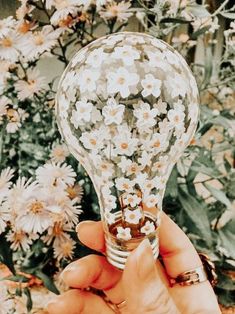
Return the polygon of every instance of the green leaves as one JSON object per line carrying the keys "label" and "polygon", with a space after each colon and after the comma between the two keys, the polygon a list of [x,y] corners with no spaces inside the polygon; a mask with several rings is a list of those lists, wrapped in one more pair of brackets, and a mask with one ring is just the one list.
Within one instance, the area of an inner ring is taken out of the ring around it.
{"label": "green leaves", "polygon": [[185,190],[180,187],[179,190],[179,200],[183,209],[184,209],[189,219],[191,220],[198,231],[198,234],[200,234],[205,242],[206,242],[209,247],[212,243],[212,238],[209,220],[207,214],[205,204],[189,194],[189,193],[185,188]]}
{"label": "green leaves", "polygon": [[213,197],[225,205],[229,210],[231,207],[231,203],[227,196],[226,195],[223,191],[215,188],[209,184],[207,183],[204,184]]}
{"label": "green leaves", "polygon": [[53,279],[51,278],[40,270],[36,270],[35,272],[35,276],[42,280],[43,283],[46,288],[52,292],[58,295],[59,293],[60,295],[60,293],[55,284],[54,283]]}
{"label": "green leaves", "polygon": [[10,248],[9,241],[8,243],[5,237],[5,233],[2,233],[0,236],[0,262],[6,265],[9,269],[14,275],[16,274],[13,259],[13,253],[11,249]]}

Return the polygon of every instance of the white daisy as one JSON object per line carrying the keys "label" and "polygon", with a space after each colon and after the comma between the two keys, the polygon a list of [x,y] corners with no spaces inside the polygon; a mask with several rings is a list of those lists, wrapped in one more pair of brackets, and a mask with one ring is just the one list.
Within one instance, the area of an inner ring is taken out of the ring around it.
{"label": "white daisy", "polygon": [[[106,177],[108,178],[113,176],[114,172],[114,166],[113,164],[106,161],[102,161],[102,160],[97,162],[97,168],[101,171],[101,175]],[[94,160],[93,158],[92,160]]]}
{"label": "white daisy", "polygon": [[12,178],[14,174],[14,170],[13,170],[9,167],[1,171],[0,178],[0,198],[2,198],[2,199],[6,196],[7,196],[9,189],[12,183],[10,181]]}
{"label": "white daisy", "polygon": [[102,114],[105,118],[104,122],[105,122],[106,125],[109,125],[113,123],[117,124],[121,124],[123,117],[124,112],[125,110],[125,106],[121,104],[118,104],[116,100],[113,98],[111,98],[107,100],[107,105],[102,108]]}
{"label": "white daisy", "polygon": [[29,250],[34,240],[35,240],[40,236],[37,234],[28,234],[22,230],[19,230],[14,228],[14,230],[10,230],[7,234],[6,237],[7,241],[11,242],[10,248],[15,251],[17,251],[20,249],[21,249],[26,252],[27,251]]}
{"label": "white daisy", "polygon": [[115,46],[114,51],[111,56],[115,59],[120,59],[123,61],[124,65],[130,66],[134,64],[134,61],[139,59],[140,58],[140,54],[138,50],[137,50],[131,46],[127,45],[125,45],[121,47],[116,47]]}
{"label": "white daisy", "polygon": [[148,193],[148,195],[150,191],[155,187],[153,183],[153,180],[147,180],[143,183],[142,188],[142,190],[146,193],[144,194]]}
{"label": "white daisy", "polygon": [[87,101],[88,100],[84,98],[79,101],[77,101],[75,105],[76,109],[77,110],[72,110],[72,112],[71,121],[74,126],[76,129],[80,126],[85,124],[91,120],[91,113],[93,108],[93,104],[92,103]]}
{"label": "white daisy", "polygon": [[115,179],[116,187],[119,191],[124,191],[130,193],[134,192],[133,191],[133,189],[135,182],[123,177],[122,177]]}
{"label": "white daisy", "polygon": [[144,89],[143,90],[141,93],[143,96],[143,97],[147,97],[151,95],[152,95],[155,97],[156,97],[160,96],[161,90],[161,84],[162,84],[161,80],[156,79],[152,74],[147,74],[143,80],[141,80],[141,84]]}
{"label": "white daisy", "polygon": [[0,59],[9,61],[13,63],[16,62],[20,54],[19,48],[20,38],[19,34],[17,34],[17,32],[13,30],[10,30],[6,37],[0,39]]}
{"label": "white daisy", "polygon": [[136,138],[132,138],[130,133],[125,132],[127,133],[121,134],[119,134],[113,138],[113,142],[115,145],[115,147],[114,152],[117,154],[131,156],[136,151],[139,140]]}
{"label": "white daisy", "polygon": [[124,218],[127,223],[134,224],[138,224],[142,218],[143,217],[142,212],[140,207],[136,208],[138,209],[133,210],[125,209],[124,212]]}
{"label": "white daisy", "polygon": [[154,133],[149,143],[152,150],[155,154],[165,151],[168,147],[169,141],[168,143],[167,135],[165,134],[158,133]]}
{"label": "white daisy", "polygon": [[96,83],[100,76],[100,72],[96,71],[93,69],[83,69],[79,71],[77,78],[77,83],[79,86],[81,94],[82,93],[87,92],[85,91],[91,92],[95,91],[96,87]]}
{"label": "white daisy", "polygon": [[63,221],[58,219],[59,220],[55,222],[53,226],[50,226],[47,230],[47,231],[46,235],[42,236],[41,238],[44,243],[48,245],[51,245],[53,241],[53,240],[59,242],[63,241],[67,239],[67,234],[68,232],[72,232],[72,228],[68,225],[70,224],[65,224]]}
{"label": "white daisy", "polygon": [[76,225],[78,222],[78,218],[82,211],[81,212],[81,207],[78,203],[77,205],[79,199],[75,197],[75,198],[71,199],[66,195],[63,194],[60,199],[58,199],[48,198],[48,204],[47,208],[54,222],[62,219],[64,221],[69,224]]}
{"label": "white daisy", "polygon": [[54,30],[52,26],[50,25],[46,25],[40,31],[36,31],[32,32],[24,37],[24,40],[21,41],[20,48],[24,56],[27,60],[32,60],[37,58],[42,54],[45,52],[50,52],[52,48],[56,46],[57,44],[57,40],[59,37],[61,33],[61,29]]}
{"label": "white daisy", "polygon": [[163,120],[158,123],[159,129],[159,133],[162,134],[166,134],[164,135],[168,134],[171,129],[173,129],[174,126],[169,122],[167,118],[164,118]]}
{"label": "white daisy", "polygon": [[164,85],[168,92],[171,96],[173,98],[180,96],[185,97],[186,94],[188,90],[188,84],[184,77],[176,72],[173,72],[172,75],[167,76],[167,78],[164,82]]}
{"label": "white daisy", "polygon": [[169,121],[174,128],[178,129],[179,128],[183,128],[181,127],[185,125],[184,124],[185,113],[180,109],[170,109],[167,114]]}
{"label": "white daisy", "polygon": [[14,20],[12,16],[10,16],[8,17],[0,20],[0,39],[5,38],[3,37],[7,37],[7,36],[10,31],[10,30],[14,29],[15,25],[16,25],[16,21]]}
{"label": "white daisy", "polygon": [[157,108],[160,114],[166,114],[167,112],[167,103],[162,101],[162,99],[160,98],[157,103],[152,106],[155,108]]}
{"label": "white daisy", "polygon": [[147,55],[149,59],[149,66],[152,67],[156,67],[161,69],[164,70],[168,68],[169,68],[169,66],[165,61],[161,52],[149,50],[147,51]]}
{"label": "white daisy", "polygon": [[138,158],[138,163],[140,163],[143,167],[143,168],[147,166],[150,166],[152,161],[152,155],[147,153],[146,151],[143,151],[141,157]]}
{"label": "white daisy", "polygon": [[131,162],[129,159],[130,163],[126,168],[126,174],[127,176],[135,174],[135,175],[139,173],[143,168],[143,167],[139,165],[135,162]]}
{"label": "white daisy", "polygon": [[50,20],[52,25],[58,25],[60,21],[65,19],[66,17],[70,15],[74,16],[77,15],[78,11],[81,10],[80,6],[86,4],[87,0],[53,0],[51,4],[50,2],[48,5],[50,7],[53,5],[55,8],[56,9]]}
{"label": "white daisy", "polygon": [[100,10],[99,13],[102,18],[106,20],[113,19],[117,19],[117,21],[122,22],[124,22],[128,20],[133,14],[130,9],[131,5],[131,2],[127,1],[122,1],[118,3],[114,1],[110,0],[112,1],[108,1],[107,6],[106,4],[105,8]]}
{"label": "white daisy", "polygon": [[103,118],[101,113],[99,109],[97,109],[94,105],[91,113],[91,122],[95,124],[97,122],[103,121],[102,120]]}
{"label": "white daisy", "polygon": [[111,210],[116,208],[117,204],[116,205],[117,198],[115,196],[111,195],[107,196],[106,196],[104,201],[105,203],[105,207],[107,210]]}
{"label": "white daisy", "polygon": [[40,185],[44,187],[60,185],[60,184],[65,185],[73,185],[75,181],[76,175],[76,174],[70,165],[65,164],[67,163],[61,164],[50,162],[52,163],[48,163],[36,169],[36,177],[37,181]]}
{"label": "white daisy", "polygon": [[123,67],[119,67],[115,72],[109,72],[107,85],[107,89],[108,93],[113,94],[119,92],[121,96],[121,97],[125,98],[129,96],[130,94],[130,87],[135,86],[137,85],[139,81],[139,77],[136,73],[132,73],[127,70],[127,69]]}
{"label": "white daisy", "polygon": [[177,54],[173,52],[172,52],[168,49],[164,51],[163,54],[168,63],[178,67],[180,66],[180,60]]}
{"label": "white daisy", "polygon": [[149,208],[155,207],[158,203],[159,201],[159,197],[153,194],[152,194],[145,196],[143,200],[144,204]]}
{"label": "white daisy", "polygon": [[129,228],[117,227],[117,237],[118,239],[127,241],[131,239],[132,238],[131,233],[131,229]]}
{"label": "white daisy", "polygon": [[99,48],[95,49],[91,52],[90,51],[89,55],[88,55],[85,63],[95,68],[97,68],[101,66],[104,61],[107,57],[107,53],[104,52],[102,47]]}
{"label": "white daisy", "polygon": [[29,70],[27,73],[27,80],[18,80],[14,85],[17,92],[17,95],[20,100],[24,100],[27,98],[32,99],[35,94],[39,94],[42,90],[46,88],[47,84],[46,85],[45,77],[41,77],[38,69],[34,68],[33,70]]}
{"label": "white daisy", "polygon": [[7,110],[7,117],[9,122],[7,123],[6,127],[6,131],[9,133],[14,133],[20,128],[22,124],[21,123],[28,115],[26,114],[24,110],[22,110],[19,108],[18,110],[10,109]]}
{"label": "white daisy", "polygon": [[147,221],[141,229],[140,228],[141,233],[142,233],[146,235],[148,235],[154,232],[155,231],[155,227],[153,222]]}
{"label": "white daisy", "polygon": [[80,138],[79,139],[82,143],[86,149],[96,150],[99,149],[103,148],[104,143],[103,142],[103,138],[98,130],[90,132],[84,132]]}
{"label": "white daisy", "polygon": [[118,167],[121,169],[123,173],[125,173],[128,167],[129,169],[130,165],[131,167],[132,161],[124,156],[121,156],[121,159],[119,163],[118,162]]}
{"label": "white daisy", "polygon": [[105,210],[104,213],[105,222],[106,220],[109,225],[110,225],[114,224],[116,220],[115,218],[115,214],[111,213],[109,210]]}
{"label": "white daisy", "polygon": [[168,165],[168,156],[166,155],[164,156],[160,156],[158,160],[159,161],[156,161],[153,165],[152,170],[154,171],[158,171],[162,174],[164,174],[166,172]]}
{"label": "white daisy", "polygon": [[135,194],[126,194],[125,196],[124,194],[123,200],[123,204],[125,205],[129,205],[134,208],[135,206],[139,205],[140,201],[141,203],[141,198],[139,197]]}
{"label": "white daisy", "polygon": [[47,202],[43,199],[45,198],[41,198],[39,194],[40,194],[39,189],[37,192],[28,199],[24,201],[23,205],[20,209],[20,211],[16,219],[16,223],[17,229],[23,230],[24,232],[29,233],[34,233],[34,234],[38,233],[40,234],[46,230],[51,224],[52,226],[52,220],[50,214],[47,207]]}
{"label": "white daisy", "polygon": [[69,155],[69,152],[67,146],[64,144],[58,144],[52,148],[52,150],[50,154],[51,160],[56,163],[61,163],[65,161],[66,157],[70,156]]}
{"label": "white daisy", "polygon": [[10,77],[9,69],[11,65],[12,64],[8,61],[4,60],[0,60],[0,85],[3,85],[4,87],[5,81],[6,79]]}
{"label": "white daisy", "polygon": [[154,185],[156,188],[157,189],[161,190],[165,188],[167,180],[166,179],[164,176],[155,176],[152,180],[152,181],[154,184]]}
{"label": "white daisy", "polygon": [[137,174],[135,179],[134,182],[136,183],[141,187],[144,185],[148,177],[148,174],[144,172],[145,173],[141,172]]}
{"label": "white daisy", "polygon": [[149,129],[149,128],[154,126],[156,123],[155,117],[156,117],[158,113],[158,109],[154,108],[155,109],[151,109],[149,104],[147,103],[141,103],[139,107],[140,108],[134,109],[133,113],[136,118],[137,118],[137,122],[136,124],[139,129],[144,130]]}
{"label": "white daisy", "polygon": [[54,256],[54,257],[60,261],[60,260],[64,258],[67,259],[72,259],[74,250],[76,246],[76,242],[73,240],[71,238],[68,234],[66,238],[66,239],[60,241],[57,239],[53,242]]}

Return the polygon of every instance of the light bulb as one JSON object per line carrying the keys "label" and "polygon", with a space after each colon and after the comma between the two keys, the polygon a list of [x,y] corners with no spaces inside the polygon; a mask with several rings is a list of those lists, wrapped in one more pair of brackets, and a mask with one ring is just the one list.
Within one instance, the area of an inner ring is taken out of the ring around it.
{"label": "light bulb", "polygon": [[178,160],[189,143],[195,131],[198,118],[198,89],[194,78],[187,64],[181,55],[164,42],[146,34],[129,32],[122,32],[99,38],[80,50],[72,59],[64,72],[59,84],[56,100],[56,110],[59,129],[71,152],[83,166],[92,180],[98,197],[105,234],[107,257],[110,263],[122,270],[128,256],[144,238],[148,238],[152,247],[154,258],[159,255],[158,234],[162,204],[166,184],[173,166]]}

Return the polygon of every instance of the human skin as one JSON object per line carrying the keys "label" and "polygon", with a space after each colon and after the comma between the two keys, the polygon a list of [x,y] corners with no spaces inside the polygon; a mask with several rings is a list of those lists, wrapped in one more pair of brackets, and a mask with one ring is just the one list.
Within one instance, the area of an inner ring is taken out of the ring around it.
{"label": "human skin", "polygon": [[[124,300],[126,301],[125,305],[120,311],[122,314],[174,314],[178,313],[187,314],[216,314],[221,313],[216,297],[209,281],[189,286],[184,286],[176,285],[170,288],[168,276],[174,278],[181,273],[201,266],[201,261],[195,249],[189,239],[184,233],[167,215],[163,214],[160,230],[160,253],[165,267],[158,261],[154,261],[150,244],[148,240],[144,240],[130,255],[126,263],[125,270],[121,272],[107,262],[105,256],[90,255],[73,262],[65,268],[61,276],[64,281],[71,289],[53,300],[48,305],[47,309],[50,314],[110,314],[114,312],[104,300],[103,298],[84,289],[91,287],[102,290],[113,304],[118,304]],[[80,223],[77,227],[78,236],[81,242],[88,247],[105,254],[105,244],[102,223],[98,222],[87,221]]]}

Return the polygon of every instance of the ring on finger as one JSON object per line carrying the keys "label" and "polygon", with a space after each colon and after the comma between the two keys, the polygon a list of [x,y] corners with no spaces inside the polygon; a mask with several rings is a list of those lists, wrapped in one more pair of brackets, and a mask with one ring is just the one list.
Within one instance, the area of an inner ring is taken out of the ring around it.
{"label": "ring on finger", "polygon": [[215,266],[214,264],[209,258],[206,254],[200,253],[199,252],[199,256],[202,262],[202,265],[194,269],[189,270],[184,272],[180,274],[175,278],[169,278],[169,282],[171,287],[176,286],[174,285],[188,286],[198,284],[207,281],[208,279],[213,287],[217,282],[217,276],[215,272]]}

